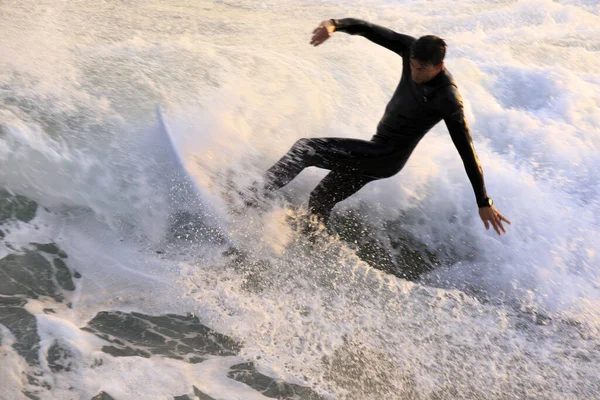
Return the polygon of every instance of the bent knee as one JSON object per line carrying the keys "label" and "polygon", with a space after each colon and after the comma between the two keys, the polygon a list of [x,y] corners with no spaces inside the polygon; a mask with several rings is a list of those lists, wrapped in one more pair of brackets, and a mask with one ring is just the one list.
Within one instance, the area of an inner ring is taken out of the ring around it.
{"label": "bent knee", "polygon": [[311,141],[311,139],[307,138],[300,138],[302,139],[298,139],[294,144],[293,147],[301,147],[309,145],[309,144]]}
{"label": "bent knee", "polygon": [[305,138],[301,138],[296,141],[292,147],[293,148],[299,150],[305,150],[313,147],[312,143],[314,139]]}
{"label": "bent knee", "polygon": [[292,147],[291,151],[296,155],[311,156],[316,153],[316,147],[313,139],[303,138],[296,141]]}

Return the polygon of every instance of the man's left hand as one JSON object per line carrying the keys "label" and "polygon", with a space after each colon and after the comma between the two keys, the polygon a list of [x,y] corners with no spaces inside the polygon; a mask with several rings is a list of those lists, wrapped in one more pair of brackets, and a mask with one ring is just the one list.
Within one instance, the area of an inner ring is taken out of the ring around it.
{"label": "man's left hand", "polygon": [[487,207],[483,207],[479,208],[479,214],[487,230],[489,230],[491,224],[499,235],[506,233],[506,229],[501,222],[505,222],[510,225],[512,223],[507,219],[493,206]]}

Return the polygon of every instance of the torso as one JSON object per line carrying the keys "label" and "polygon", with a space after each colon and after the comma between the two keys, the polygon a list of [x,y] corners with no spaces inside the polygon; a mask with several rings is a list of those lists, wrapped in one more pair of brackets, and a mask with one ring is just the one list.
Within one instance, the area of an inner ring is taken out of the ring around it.
{"label": "torso", "polygon": [[388,129],[379,129],[377,136],[383,135],[388,139],[397,139],[404,142],[408,139],[419,139],[442,119],[442,114],[436,107],[436,96],[442,93],[447,86],[455,85],[452,76],[445,68],[429,82],[418,84],[412,80],[411,75],[409,57],[404,57],[402,77],[390,101],[380,122]]}

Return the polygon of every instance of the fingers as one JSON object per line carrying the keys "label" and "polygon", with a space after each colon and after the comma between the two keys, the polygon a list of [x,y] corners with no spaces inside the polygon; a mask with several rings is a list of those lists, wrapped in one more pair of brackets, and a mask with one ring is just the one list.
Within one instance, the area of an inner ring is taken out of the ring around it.
{"label": "fingers", "polygon": [[491,225],[497,233],[498,235],[502,235],[502,233],[506,233],[507,231],[506,227],[502,224],[505,222],[510,225],[512,223],[493,207],[487,208],[480,212],[481,217],[487,230],[489,230],[491,223]]}
{"label": "fingers", "polygon": [[502,231],[506,232],[506,230],[496,218],[485,218],[483,220],[486,230],[490,230],[490,223],[492,224],[491,225],[498,234],[498,235],[502,235]]}
{"label": "fingers", "polygon": [[502,233],[501,229],[500,229],[499,225],[495,219],[492,219],[491,222],[494,229],[497,233],[499,235],[503,234]]}
{"label": "fingers", "polygon": [[316,46],[322,42],[322,40],[320,40],[319,35],[318,28],[314,33],[310,42],[311,45]]}
{"label": "fingers", "polygon": [[327,38],[324,38],[320,35],[319,34],[315,34],[312,39],[310,43],[311,44],[314,46],[317,46],[323,43],[326,39]]}
{"label": "fingers", "polygon": [[500,213],[495,213],[492,219],[492,223],[496,232],[500,235],[507,232],[505,227],[503,226],[502,221],[504,220],[510,223],[510,222],[505,219]]}
{"label": "fingers", "polygon": [[313,32],[313,36],[311,40],[310,44],[314,46],[317,46],[321,44],[330,37],[330,35],[326,27],[322,25],[318,26]]}
{"label": "fingers", "polygon": [[499,235],[503,234],[501,233],[506,233],[506,229],[499,220],[494,220],[493,224],[494,228],[498,234]]}
{"label": "fingers", "polygon": [[503,221],[509,224],[510,225],[511,225],[511,221],[510,221],[502,215],[499,213],[498,212],[498,217]]}

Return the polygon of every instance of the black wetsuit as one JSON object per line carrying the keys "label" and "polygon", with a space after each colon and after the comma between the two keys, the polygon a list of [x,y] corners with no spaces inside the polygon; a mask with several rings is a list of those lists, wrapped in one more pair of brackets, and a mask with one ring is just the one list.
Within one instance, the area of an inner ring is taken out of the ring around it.
{"label": "black wetsuit", "polygon": [[435,125],[444,119],[452,139],[462,159],[479,205],[484,205],[487,198],[481,167],[473,146],[468,126],[464,116],[462,100],[452,76],[445,68],[427,83],[417,84],[411,78],[410,51],[415,38],[357,19],[348,18],[335,21],[336,31],[362,36],[403,56],[403,69],[401,79],[378,125],[376,133],[370,141],[344,138],[322,138],[300,139],[292,147],[266,174],[266,187],[270,190],[275,190],[287,184],[306,167],[313,166],[331,170],[310,195],[309,210],[326,222],[330,213],[336,203],[345,199],[371,181],[392,176],[401,170],[421,138]]}

